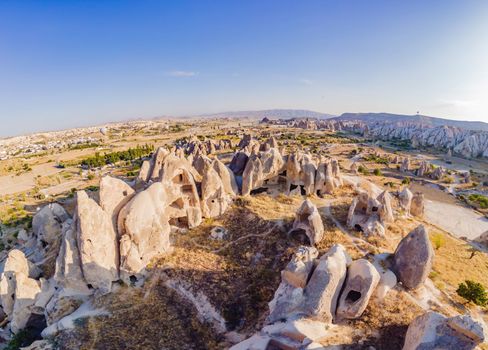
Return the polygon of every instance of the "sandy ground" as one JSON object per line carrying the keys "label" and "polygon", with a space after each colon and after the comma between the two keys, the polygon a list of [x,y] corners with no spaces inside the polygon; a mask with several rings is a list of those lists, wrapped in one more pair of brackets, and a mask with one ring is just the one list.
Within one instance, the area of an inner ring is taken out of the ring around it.
{"label": "sandy ground", "polygon": [[439,227],[457,237],[466,237],[471,240],[475,239],[488,230],[488,219],[475,212],[472,210],[456,205],[438,202],[438,201],[427,200],[425,206],[425,219],[429,222]]}

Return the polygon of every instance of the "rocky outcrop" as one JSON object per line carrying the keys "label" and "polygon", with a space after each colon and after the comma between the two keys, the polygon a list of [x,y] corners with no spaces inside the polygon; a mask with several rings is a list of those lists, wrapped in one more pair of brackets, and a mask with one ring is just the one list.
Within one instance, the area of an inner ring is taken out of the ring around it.
{"label": "rocky outcrop", "polygon": [[294,222],[292,228],[289,233],[289,235],[305,235],[308,239],[308,243],[313,246],[322,240],[324,233],[324,228],[322,220],[317,208],[311,201],[307,199],[302,204],[298,210],[296,214]]}
{"label": "rocky outcrop", "polygon": [[56,260],[55,271],[53,278],[58,287],[63,289],[72,293],[77,293],[88,294],[89,290],[83,274],[77,240],[77,231],[76,233],[77,224],[73,220],[69,220],[63,224],[62,241],[58,255]]}
{"label": "rocky outcrop", "polygon": [[238,194],[239,190],[237,184],[234,174],[230,168],[225,165],[218,159],[214,159],[212,164],[214,169],[217,173],[221,180],[224,187],[225,192],[230,196],[234,196]]}
{"label": "rocky outcrop", "polygon": [[68,214],[62,206],[56,203],[50,203],[39,210],[34,216],[32,222],[32,226],[33,232],[37,240],[38,247],[43,248],[59,240],[61,236],[61,229],[63,222],[69,218]]}
{"label": "rocky outcrop", "polygon": [[415,289],[424,283],[432,269],[434,255],[434,251],[431,245],[426,228],[422,225],[420,225],[401,240],[394,254],[394,271],[399,279],[406,288]]}
{"label": "rocky outcrop", "polygon": [[77,227],[77,242],[83,275],[87,284],[97,289],[102,293],[108,293],[111,289],[111,284],[119,279],[118,269],[119,265],[119,249],[117,236],[113,226],[111,216],[106,212],[92,199],[82,190],[77,193],[77,205],[75,222]]}
{"label": "rocky outcrop", "polygon": [[177,220],[184,220],[190,229],[197,226],[202,222],[201,206],[199,196],[196,185],[195,178],[201,178],[192,166],[186,161],[172,155],[169,155],[162,166],[161,177],[160,181],[163,185],[167,203],[168,215],[170,219]]}
{"label": "rocky outcrop", "polygon": [[0,298],[3,311],[11,322],[10,323],[11,332],[16,333],[25,326],[29,318],[32,313],[36,298],[41,291],[39,282],[35,278],[39,277],[40,270],[26,259],[24,253],[19,250],[15,249],[9,252],[5,262],[3,271],[0,277]]}
{"label": "rocky outcrop", "polygon": [[212,166],[207,166],[204,172],[201,187],[201,199],[202,213],[203,217],[210,218],[217,217],[223,214],[231,204],[232,198],[224,187],[223,182],[218,174]]}
{"label": "rocky outcrop", "polygon": [[344,319],[354,319],[360,317],[366,308],[370,298],[373,294],[380,280],[380,275],[372,264],[368,261],[364,259],[360,259],[352,262],[348,269],[347,276],[343,290],[340,297],[337,309],[337,317]]}
{"label": "rocky outcrop", "polygon": [[242,176],[242,195],[249,195],[251,191],[260,187],[267,181],[277,177],[284,167],[284,161],[278,149],[273,148],[268,151],[259,153],[255,155],[251,155],[248,160]]}
{"label": "rocky outcrop", "polygon": [[348,212],[347,221],[347,227],[361,231],[367,236],[385,236],[385,225],[394,221],[394,218],[390,195],[386,190],[376,197],[363,190],[360,190],[358,196],[353,199]]}
{"label": "rocky outcrop", "polygon": [[412,147],[427,147],[447,150],[451,148],[454,153],[467,158],[488,157],[488,132],[484,131],[474,131],[452,126],[444,126],[430,127],[420,123],[385,122],[375,123],[368,123],[367,128],[365,124],[360,122],[361,126],[357,127],[351,120],[351,125],[348,129],[360,130],[364,133],[367,131],[368,136],[388,140],[398,139],[412,141]]}
{"label": "rocky outcrop", "polygon": [[132,283],[145,276],[145,268],[150,261],[155,257],[170,251],[170,242],[169,238],[170,232],[168,204],[168,198],[163,184],[158,182],[153,184],[146,190],[137,194],[121,211],[119,217],[118,224],[120,239],[120,270],[121,278],[128,283]]}
{"label": "rocky outcrop", "polygon": [[429,311],[424,314],[414,319],[407,330],[403,350],[418,350],[423,349],[427,350],[442,349],[472,350],[485,341],[485,337],[482,324],[472,319],[469,315],[457,316],[448,318],[434,311]]}
{"label": "rocky outcrop", "polygon": [[117,218],[120,211],[127,203],[132,197],[135,192],[128,184],[121,180],[110,176],[104,176],[100,181],[100,189],[99,193],[100,201],[100,205],[104,211],[108,213],[111,217],[114,228],[116,231]]}
{"label": "rocky outcrop", "polygon": [[311,276],[309,281],[306,286],[303,295],[304,300],[301,309],[303,313],[314,319],[319,319],[327,323],[331,323],[335,316],[337,304],[342,287],[346,277],[347,267],[350,263],[350,258],[343,247],[340,245],[336,244],[325,254],[321,256],[316,267]]}
{"label": "rocky outcrop", "polygon": [[250,155],[245,152],[236,152],[233,157],[230,163],[229,167],[236,176],[242,176],[243,173],[247,163],[249,156]]}

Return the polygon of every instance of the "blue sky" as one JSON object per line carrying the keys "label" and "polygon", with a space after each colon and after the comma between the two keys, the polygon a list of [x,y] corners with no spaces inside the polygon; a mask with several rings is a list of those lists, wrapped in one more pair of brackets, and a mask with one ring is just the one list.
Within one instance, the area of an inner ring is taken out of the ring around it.
{"label": "blue sky", "polygon": [[129,1],[118,0],[50,1],[0,0],[0,136],[94,124],[130,118],[169,115],[187,115],[235,110],[274,108],[301,108],[336,114],[347,112],[387,112],[413,114],[417,111],[429,115],[470,120],[488,120],[488,1],[479,0],[383,1],[322,0],[318,1],[261,0]]}

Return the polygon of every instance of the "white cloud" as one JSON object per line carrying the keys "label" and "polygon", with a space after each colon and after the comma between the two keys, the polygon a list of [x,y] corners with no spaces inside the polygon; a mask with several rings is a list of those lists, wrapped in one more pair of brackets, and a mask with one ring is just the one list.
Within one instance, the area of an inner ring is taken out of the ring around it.
{"label": "white cloud", "polygon": [[198,75],[198,72],[188,71],[177,70],[173,70],[166,73],[167,76],[176,77],[193,77]]}
{"label": "white cloud", "polygon": [[309,79],[300,79],[300,83],[304,84],[305,85],[309,85],[307,86],[313,85],[313,81]]}

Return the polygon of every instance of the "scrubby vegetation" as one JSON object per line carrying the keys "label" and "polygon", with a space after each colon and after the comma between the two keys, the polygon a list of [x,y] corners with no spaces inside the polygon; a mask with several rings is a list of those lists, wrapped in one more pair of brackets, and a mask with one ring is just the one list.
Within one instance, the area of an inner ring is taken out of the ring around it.
{"label": "scrubby vegetation", "polygon": [[460,283],[457,290],[458,295],[475,304],[481,306],[486,306],[488,303],[488,295],[486,290],[484,286],[480,283],[475,282],[467,279],[464,283]]}
{"label": "scrubby vegetation", "polygon": [[470,194],[468,198],[470,201],[476,203],[480,208],[484,209],[488,209],[488,197],[478,194]]}

